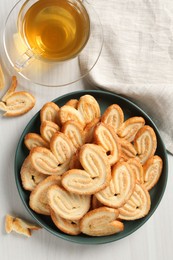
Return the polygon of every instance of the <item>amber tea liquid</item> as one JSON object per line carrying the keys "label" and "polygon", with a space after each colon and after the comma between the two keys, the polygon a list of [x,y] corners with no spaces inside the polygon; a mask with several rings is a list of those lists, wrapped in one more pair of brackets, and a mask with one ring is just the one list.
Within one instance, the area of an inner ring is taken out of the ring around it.
{"label": "amber tea liquid", "polygon": [[24,16],[22,22],[22,28],[20,31],[28,46],[35,52],[40,54],[44,58],[49,60],[60,61],[69,59],[77,55],[82,49],[85,45],[89,37],[90,28],[90,24],[88,15],[84,7],[80,2],[76,4],[76,2],[72,0],[39,0],[34,4],[30,7]]}

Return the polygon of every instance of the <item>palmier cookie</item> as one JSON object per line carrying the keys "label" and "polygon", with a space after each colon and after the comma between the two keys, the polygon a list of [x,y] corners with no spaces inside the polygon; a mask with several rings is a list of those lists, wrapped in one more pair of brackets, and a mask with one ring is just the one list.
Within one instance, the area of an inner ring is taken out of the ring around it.
{"label": "palmier cookie", "polygon": [[5,111],[4,115],[2,116],[10,117],[14,116],[18,116],[22,115],[26,113],[34,107],[36,101],[33,95],[25,91],[15,92],[17,85],[17,79],[15,75],[14,77],[13,75],[11,84],[9,88],[5,94],[2,98],[2,102],[0,102],[0,110]]}
{"label": "palmier cookie", "polygon": [[124,115],[123,111],[119,105],[115,104],[114,104],[110,106],[106,109],[101,118],[101,122],[102,122],[112,127],[113,127],[114,131],[117,132],[117,129],[121,126],[124,121]]}
{"label": "palmier cookie", "polygon": [[119,210],[119,218],[123,220],[134,220],[142,218],[147,215],[150,209],[151,203],[150,195],[145,186],[138,183],[136,183],[135,186],[135,188],[131,196],[124,206],[120,207]]}
{"label": "palmier cookie", "polygon": [[102,146],[106,153],[107,154],[110,165],[113,165],[119,160],[120,156],[121,149],[119,139],[112,127],[109,126],[104,124],[105,123],[101,123],[97,125],[94,132],[94,139],[95,143],[101,146]]}
{"label": "palmier cookie", "polygon": [[50,211],[49,210],[47,194],[48,188],[55,184],[60,185],[61,185],[61,177],[59,176],[50,176],[48,177],[37,185],[35,189],[31,192],[29,199],[29,204],[31,209],[40,214],[46,215],[50,215]]}
{"label": "palmier cookie", "polygon": [[95,194],[96,197],[100,202],[109,207],[117,208],[120,207],[126,203],[132,194],[133,191],[135,186],[135,177],[133,172],[129,165],[126,162],[116,163],[112,170],[112,178],[109,185],[104,189]]}
{"label": "palmier cookie", "polygon": [[136,157],[137,153],[137,152],[133,144],[126,140],[125,139],[119,138],[120,146],[121,144],[121,149],[120,160],[123,161],[127,161],[132,158]]}
{"label": "palmier cookie", "polygon": [[32,109],[34,107],[35,103],[35,98],[31,94],[27,92],[21,91],[22,92],[17,92],[13,94],[9,97],[5,103],[4,102],[0,102],[0,110],[4,111],[5,112],[3,115],[3,116],[8,117],[13,117],[20,116],[26,113]]}
{"label": "palmier cookie", "polygon": [[36,101],[34,96],[29,93],[25,91],[15,92],[15,90],[17,86],[17,79],[14,75],[12,78],[12,82],[10,87],[6,93],[2,98],[2,100],[0,103],[0,110],[5,111],[5,112],[3,115],[3,116],[8,117],[13,117],[22,115],[26,113],[31,110],[34,106]]}
{"label": "palmier cookie", "polygon": [[61,132],[65,134],[70,140],[73,145],[75,151],[83,145],[85,141],[83,133],[83,126],[79,123],[72,120],[70,120],[65,123],[65,125],[64,123],[61,129]]}
{"label": "palmier cookie", "polygon": [[49,143],[42,138],[39,134],[35,133],[29,133],[25,135],[24,142],[25,146],[30,150],[35,147],[42,147],[49,148]]}
{"label": "palmier cookie", "polygon": [[80,224],[80,228],[81,232],[90,236],[106,236],[114,234],[120,232],[124,230],[124,224],[121,222],[117,220],[116,220],[119,214],[119,211],[116,209],[109,208],[105,207],[101,207],[90,211],[81,219]]}
{"label": "palmier cookie", "polygon": [[90,95],[84,95],[80,97],[77,108],[78,110],[82,115],[84,119],[86,124],[91,122],[92,121],[96,118],[100,117],[101,113],[100,108],[98,103],[94,97]]}
{"label": "palmier cookie", "polygon": [[22,165],[20,172],[22,183],[22,185],[26,191],[27,190],[32,191],[37,185],[39,183],[47,177],[46,175],[39,172],[35,170],[36,169],[32,166],[29,155],[28,157],[26,157]]}
{"label": "palmier cookie", "polygon": [[131,117],[125,121],[119,128],[117,132],[117,133],[120,137],[125,139],[129,141],[130,142],[132,142],[134,139],[136,135],[136,134],[140,128],[144,126],[145,122],[144,118],[140,117]]}
{"label": "palmier cookie", "polygon": [[59,117],[61,125],[62,125],[66,122],[70,120],[74,120],[74,121],[79,123],[80,124],[84,127],[86,123],[85,122],[83,115],[76,109],[74,107],[67,105],[65,105],[61,107],[59,111]]}
{"label": "palmier cookie", "polygon": [[63,188],[57,185],[53,185],[48,191],[48,199],[49,205],[56,214],[65,219],[70,220],[72,221],[81,219],[86,213],[89,210],[90,206],[90,200],[91,200],[90,196],[80,195],[68,192]]}
{"label": "palmier cookie", "polygon": [[145,125],[139,130],[135,137],[134,142],[134,146],[137,152],[141,163],[143,164],[152,156],[153,156],[156,150],[157,146],[157,140],[156,135],[152,127]]}
{"label": "palmier cookie", "polygon": [[129,164],[133,171],[135,175],[136,179],[140,184],[144,184],[144,173],[142,165],[137,157],[133,158],[132,158],[127,161],[128,165]]}
{"label": "palmier cookie", "polygon": [[40,118],[41,122],[46,121],[51,121],[57,124],[59,124],[58,111],[59,113],[59,106],[57,105],[53,102],[47,102],[41,109],[40,114]]}
{"label": "palmier cookie", "polygon": [[100,146],[93,144],[87,144],[83,145],[79,153],[79,160],[84,169],[85,170],[75,169],[70,170],[63,174],[62,183],[66,190],[78,194],[85,194],[87,195],[95,193],[102,189],[108,185],[111,177],[111,171],[109,162],[107,157],[103,150]]}
{"label": "palmier cookie", "polygon": [[60,127],[55,123],[50,121],[46,121],[46,120],[42,122],[40,126],[40,133],[42,137],[45,141],[49,143],[51,139],[54,134],[55,133],[59,131],[60,131]]}
{"label": "palmier cookie", "polygon": [[69,162],[70,162],[70,160],[75,151],[71,141],[65,134],[61,132],[56,132],[51,139],[50,144],[50,149],[55,156],[59,163],[59,164],[63,164]]}
{"label": "palmier cookie", "polygon": [[144,174],[144,184],[147,190],[149,190],[155,186],[155,185],[158,181],[161,175],[163,166],[163,162],[161,158],[159,156],[155,155],[148,159],[144,165],[143,164]]}
{"label": "palmier cookie", "polygon": [[49,175],[53,175],[53,174],[57,175],[61,175],[69,169],[69,163],[68,159],[65,163],[61,164],[59,162],[55,156],[49,149],[42,147],[34,147],[30,152],[30,159],[33,167],[38,171],[44,174]]}
{"label": "palmier cookie", "polygon": [[54,223],[57,227],[59,229],[63,232],[70,235],[77,235],[81,233],[79,226],[79,221],[80,220],[76,221],[67,220],[61,217],[57,214],[50,208],[50,210],[51,218]]}

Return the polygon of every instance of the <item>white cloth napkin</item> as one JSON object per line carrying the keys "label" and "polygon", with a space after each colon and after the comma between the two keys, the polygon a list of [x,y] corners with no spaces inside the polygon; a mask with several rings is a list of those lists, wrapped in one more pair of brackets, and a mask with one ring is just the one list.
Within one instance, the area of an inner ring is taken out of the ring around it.
{"label": "white cloth napkin", "polygon": [[[92,85],[123,95],[130,99],[140,106],[153,120],[159,129],[166,146],[167,150],[173,153],[173,0],[93,0],[92,4],[100,18],[103,26],[104,34],[104,44],[102,53],[95,67],[89,74],[87,78]],[[80,60],[81,68],[86,69],[89,63],[90,56],[95,52],[91,45],[89,55],[81,56]]]}
{"label": "white cloth napkin", "polygon": [[[87,77],[90,83],[94,86],[120,94],[130,99],[140,106],[153,120],[159,129],[166,146],[167,150],[173,153],[173,0],[93,0],[92,4],[99,16],[103,27],[104,35],[104,44],[102,53],[96,65]],[[95,50],[91,47],[89,53],[80,59],[81,65],[85,70],[89,64],[89,60]]]}

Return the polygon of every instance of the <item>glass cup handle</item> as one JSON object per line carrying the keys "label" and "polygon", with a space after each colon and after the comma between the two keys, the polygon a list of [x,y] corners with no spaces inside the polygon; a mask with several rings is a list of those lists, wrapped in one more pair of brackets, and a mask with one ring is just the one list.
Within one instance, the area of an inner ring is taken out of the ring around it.
{"label": "glass cup handle", "polygon": [[15,68],[19,71],[23,70],[25,68],[33,61],[34,61],[35,57],[35,55],[32,50],[28,49],[25,53],[23,53],[15,63]]}

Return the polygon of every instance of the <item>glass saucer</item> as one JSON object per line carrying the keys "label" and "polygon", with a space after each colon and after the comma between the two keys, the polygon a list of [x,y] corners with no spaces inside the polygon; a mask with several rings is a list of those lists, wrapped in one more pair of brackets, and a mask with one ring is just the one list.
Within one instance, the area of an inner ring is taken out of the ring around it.
{"label": "glass saucer", "polygon": [[[78,56],[74,58],[67,61],[57,62],[48,62],[40,59],[36,59],[32,62],[25,68],[21,71],[19,71],[15,68],[15,64],[21,55],[25,52],[27,48],[24,44],[17,30],[17,20],[18,14],[25,0],[19,0],[15,5],[10,12],[6,20],[5,27],[3,33],[3,46],[5,54],[5,58],[4,62],[11,74],[17,74],[23,78],[35,84],[45,86],[58,87],[67,85],[75,82],[85,77],[93,68],[97,62],[100,56],[102,50],[103,42],[103,32],[101,23],[99,17],[97,13],[91,4],[85,1],[83,3],[89,15],[90,19],[90,36],[87,43],[83,49]],[[87,68],[80,67],[81,58],[87,57]],[[90,53],[91,46],[94,47],[95,51],[94,53]],[[80,62],[79,61],[79,55],[80,57]]]}

